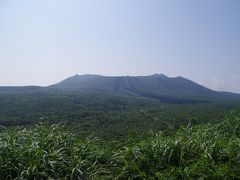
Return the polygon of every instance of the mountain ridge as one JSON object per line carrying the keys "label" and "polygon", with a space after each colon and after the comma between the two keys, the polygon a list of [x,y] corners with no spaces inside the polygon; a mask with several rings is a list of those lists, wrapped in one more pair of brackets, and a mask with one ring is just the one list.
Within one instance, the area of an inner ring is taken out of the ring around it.
{"label": "mountain ridge", "polygon": [[181,99],[198,100],[208,100],[214,98],[228,98],[240,97],[240,95],[235,93],[215,91],[205,87],[195,82],[185,78],[181,76],[173,77],[169,77],[163,74],[154,74],[146,76],[108,76],[87,74],[81,75],[77,74],[62,81],[54,85],[48,86],[48,88],[61,90],[68,91],[83,91],[103,93],[114,94],[129,95],[133,95],[155,99],[163,100],[170,99],[170,102]]}
{"label": "mountain ridge", "polygon": [[72,92],[76,93],[77,92],[99,93],[110,94],[108,95],[133,96],[144,97],[166,101],[173,101],[181,99],[188,100],[186,99],[195,100],[208,100],[214,98],[240,98],[240,94],[227,92],[215,91],[201,85],[191,80],[185,78],[181,76],[173,77],[169,77],[164,74],[159,74],[155,73],[155,74],[144,76],[106,76],[102,75],[92,74],[75,75],[67,78],[55,84],[48,86],[44,87],[40,86],[8,86],[0,87],[0,93],[20,93],[42,91],[57,91]]}
{"label": "mountain ridge", "polygon": [[[178,81],[184,81],[188,83],[191,83],[205,90],[217,92],[201,85],[193,81],[188,79],[181,76],[173,77],[169,77],[163,74],[155,74],[144,76],[109,76],[90,74],[86,74],[80,75],[76,74],[76,75],[70,77],[63,80],[58,83],[48,86],[46,87],[57,88],[71,88],[67,85],[71,84],[75,86],[74,88],[83,88],[85,84],[76,84],[79,83],[88,83],[87,86],[89,85],[89,81],[94,80],[100,80],[100,79],[116,81],[124,81],[122,80],[130,81],[134,79],[139,81],[140,80],[155,80],[159,81],[163,80],[167,81],[171,80]],[[160,83],[164,83],[163,81]],[[111,84],[109,85],[113,85],[115,84]],[[76,85],[80,85],[80,87],[78,86]],[[65,86],[67,87],[62,87]]]}

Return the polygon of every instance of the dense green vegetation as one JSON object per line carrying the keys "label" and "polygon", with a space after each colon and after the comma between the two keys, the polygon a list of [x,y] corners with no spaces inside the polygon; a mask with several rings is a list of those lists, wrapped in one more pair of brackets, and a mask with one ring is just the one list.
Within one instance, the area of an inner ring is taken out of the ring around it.
{"label": "dense green vegetation", "polygon": [[51,125],[41,124],[26,128],[14,128],[9,129],[1,128],[0,139],[0,177],[11,179],[15,178],[22,179],[44,179],[48,178],[87,179],[239,179],[240,177],[240,117],[240,110],[229,113],[221,122],[198,125],[192,125],[191,122],[175,131],[170,129],[166,131],[155,133],[151,133],[140,138],[136,137],[130,137],[123,142],[114,141],[110,142],[106,142],[95,138],[88,138],[84,140],[67,131],[61,125]]}
{"label": "dense green vegetation", "polygon": [[239,105],[240,100],[233,100],[215,101],[206,103],[188,104],[181,104],[183,103],[174,104],[164,103],[159,100],[129,96],[116,96],[105,94],[72,92],[46,91],[36,91],[29,93],[18,94],[12,93],[0,93],[0,124],[7,127],[18,126],[27,126],[32,125],[40,121],[46,121],[51,124],[64,123],[68,129],[85,137],[94,133],[96,136],[110,139],[125,136],[129,131],[138,133],[142,133],[151,130],[156,131],[163,130],[167,128],[166,122],[176,128],[184,124],[186,125],[191,117],[197,117],[196,122],[198,123],[209,122],[221,118],[223,113],[227,110],[235,108]]}

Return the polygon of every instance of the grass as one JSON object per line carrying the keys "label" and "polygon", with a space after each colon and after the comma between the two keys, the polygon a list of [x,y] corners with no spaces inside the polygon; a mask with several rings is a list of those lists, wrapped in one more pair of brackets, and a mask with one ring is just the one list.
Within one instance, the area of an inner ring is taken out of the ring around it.
{"label": "grass", "polygon": [[82,140],[71,133],[66,131],[61,125],[49,125],[41,123],[30,128],[24,129],[10,129],[0,128],[0,175],[1,179],[240,179],[240,111],[233,111],[226,116],[222,122],[213,124],[198,125],[182,127],[175,131],[170,130],[165,132],[151,133],[142,139],[129,139],[124,142],[104,142],[96,138],[90,137]]}

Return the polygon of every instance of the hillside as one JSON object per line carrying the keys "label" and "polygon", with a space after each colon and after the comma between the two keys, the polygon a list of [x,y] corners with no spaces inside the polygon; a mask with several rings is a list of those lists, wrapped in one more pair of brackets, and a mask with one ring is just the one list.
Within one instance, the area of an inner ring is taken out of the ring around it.
{"label": "hillside", "polygon": [[56,84],[46,87],[34,86],[0,87],[0,94],[23,94],[25,93],[30,94],[39,93],[43,94],[50,93],[70,93],[100,94],[120,96],[129,96],[142,97],[154,99],[159,100],[163,102],[170,103],[194,103],[194,101],[207,101],[215,99],[223,98],[229,99],[240,98],[239,94],[230,93],[226,92],[220,92],[209,89],[192,81],[180,76],[176,77],[169,77],[163,74],[155,74],[147,76],[108,76],[85,74],[87,75],[77,75],[68,78]]}
{"label": "hillside", "polygon": [[134,93],[138,93],[146,91],[147,92],[156,92],[164,94],[165,93],[177,93],[175,92],[183,93],[187,92],[202,93],[208,94],[212,92],[212,91],[191,81],[186,79],[182,77],[171,78],[166,76],[162,74],[156,74],[148,76],[111,76],[89,75],[76,75],[72,77],[66,79],[61,82],[49,87],[60,89],[77,90],[75,89],[81,90],[85,90],[108,91],[115,91],[119,92],[124,91],[128,91]]}
{"label": "hillside", "polygon": [[211,90],[192,81],[180,76],[178,77],[168,77],[163,74],[154,74],[147,76],[112,76],[90,75],[76,75],[72,77],[66,79],[56,84],[49,87],[55,89],[69,91],[77,91],[82,92],[86,91],[91,92],[106,93],[114,95],[128,95],[145,97],[160,100],[164,102],[173,103],[183,102],[188,103],[194,102],[194,100],[199,101],[205,101],[209,100],[213,98],[231,98],[236,97],[240,98],[240,95],[235,94],[231,93],[227,93],[219,92]]}
{"label": "hillside", "polygon": [[54,125],[50,126],[42,124],[26,129],[0,129],[0,175],[3,179],[7,178],[14,179],[97,179],[186,179],[239,179],[240,175],[240,151],[239,153],[240,143],[239,139],[240,131],[239,127],[240,121],[240,111],[230,112],[219,124],[211,124],[192,126],[189,124],[175,131],[150,133],[143,138],[129,136],[124,142],[106,142],[96,138],[88,138],[81,140],[72,133],[68,132],[59,125]]}
{"label": "hillside", "polygon": [[43,90],[44,88],[45,87],[35,86],[3,86],[1,87],[0,85],[0,93],[3,94],[22,94],[34,92]]}

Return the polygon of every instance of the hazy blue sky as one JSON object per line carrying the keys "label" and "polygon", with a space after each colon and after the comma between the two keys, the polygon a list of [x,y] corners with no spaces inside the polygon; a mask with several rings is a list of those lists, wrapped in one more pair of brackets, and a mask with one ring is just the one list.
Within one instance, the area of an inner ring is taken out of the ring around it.
{"label": "hazy blue sky", "polygon": [[50,85],[75,74],[84,74],[88,73],[108,75],[146,75],[156,73],[163,73],[169,76],[176,76],[180,75],[190,79],[214,89],[240,92],[240,0],[108,0],[17,0],[0,0],[0,85]]}

